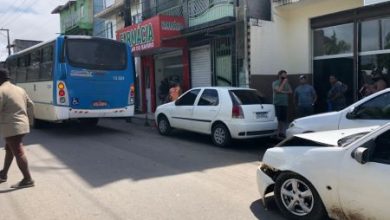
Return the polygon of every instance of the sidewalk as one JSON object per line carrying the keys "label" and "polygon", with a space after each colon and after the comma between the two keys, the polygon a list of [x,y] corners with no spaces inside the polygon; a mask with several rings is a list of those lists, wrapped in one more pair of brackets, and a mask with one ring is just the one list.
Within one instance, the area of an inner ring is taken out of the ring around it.
{"label": "sidewalk", "polygon": [[155,126],[154,113],[142,113],[140,114],[134,114],[134,115],[131,120],[132,123],[143,124],[146,126],[150,126],[154,127]]}

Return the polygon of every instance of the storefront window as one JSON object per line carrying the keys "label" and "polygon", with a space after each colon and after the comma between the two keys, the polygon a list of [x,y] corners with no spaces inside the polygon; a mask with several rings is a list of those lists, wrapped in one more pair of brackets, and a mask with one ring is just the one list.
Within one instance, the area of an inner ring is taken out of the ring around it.
{"label": "storefront window", "polygon": [[346,24],[329,27],[318,29],[313,31],[314,43],[314,56],[325,56],[330,55],[345,54],[352,53],[353,47],[353,23],[348,23],[350,24]]}
{"label": "storefront window", "polygon": [[390,66],[390,54],[378,54],[374,55],[370,55],[360,56],[359,63],[359,96],[364,97],[376,92],[384,87],[388,87],[388,83],[390,82],[389,70]]}
{"label": "storefront window", "polygon": [[373,20],[369,21],[365,21],[360,24],[361,35],[360,48],[361,51],[369,51],[380,50],[381,46],[380,45],[380,21],[378,20]]}
{"label": "storefront window", "polygon": [[390,49],[390,18],[387,18],[382,20],[382,35],[383,49]]}

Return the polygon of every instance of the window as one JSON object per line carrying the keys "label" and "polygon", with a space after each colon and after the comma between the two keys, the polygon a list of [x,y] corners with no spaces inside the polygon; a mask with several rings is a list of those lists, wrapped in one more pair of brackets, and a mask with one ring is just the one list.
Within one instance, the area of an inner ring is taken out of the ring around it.
{"label": "window", "polygon": [[380,48],[380,24],[379,20],[373,20],[369,21],[365,21],[360,24],[361,37],[360,46],[360,50],[363,51],[368,51],[379,50]]}
{"label": "window", "polygon": [[336,55],[339,54],[347,54],[352,53],[353,37],[353,23],[348,23],[350,24],[346,24],[329,27],[318,29],[313,31],[314,43],[314,56]]}
{"label": "window", "polygon": [[366,102],[356,108],[355,113],[356,117],[354,118],[363,119],[371,119],[386,120],[390,119],[390,93],[385,93],[379,96],[378,96],[373,99]]}
{"label": "window", "polygon": [[390,162],[390,130],[389,130],[384,133],[378,136],[375,140],[375,146],[373,151],[371,155],[371,161],[381,163],[385,163],[389,164]]}
{"label": "window", "polygon": [[41,81],[47,80],[51,80],[52,78],[53,59],[53,45],[49,45],[42,48],[42,58],[40,75],[39,77]]}
{"label": "window", "polygon": [[19,83],[24,83],[26,80],[26,56],[22,56],[20,57],[19,57],[17,62],[18,66],[17,70],[16,71],[16,82]]}
{"label": "window", "polygon": [[107,35],[106,37],[110,39],[114,39],[113,28],[113,23],[111,22],[107,22],[106,25],[106,35]]}
{"label": "window", "polygon": [[190,106],[194,105],[195,100],[200,91],[200,89],[196,89],[188,92],[175,102],[175,105],[180,106]]}
{"label": "window", "polygon": [[233,102],[238,104],[241,105],[249,105],[266,104],[263,97],[254,90],[240,90],[236,89],[238,90],[230,90],[229,92]]}
{"label": "window", "polygon": [[205,89],[201,96],[199,101],[198,104],[200,106],[217,106],[219,104],[219,100],[218,93],[216,90],[212,89]]}
{"label": "window", "polygon": [[75,67],[85,68],[99,70],[124,70],[127,66],[127,56],[126,45],[122,43],[111,40],[105,39],[68,39],[66,42],[66,54],[70,64]]}
{"label": "window", "polygon": [[41,54],[41,50],[37,49],[31,53],[31,64],[28,68],[27,66],[27,81],[30,82],[39,81],[40,68]]}

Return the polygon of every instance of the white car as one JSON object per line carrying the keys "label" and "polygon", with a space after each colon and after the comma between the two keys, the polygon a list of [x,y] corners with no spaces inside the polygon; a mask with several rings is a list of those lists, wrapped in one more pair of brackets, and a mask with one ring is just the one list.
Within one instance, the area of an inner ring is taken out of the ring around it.
{"label": "white car", "polygon": [[320,114],[310,116],[297,119],[292,122],[286,132],[286,136],[290,137],[295,134],[305,133],[318,131],[333,130],[379,125],[383,125],[390,122],[390,89],[386,89],[369,96],[363,99],[340,111]]}
{"label": "white car", "polygon": [[382,220],[389,219],[390,215],[389,203],[390,193],[390,123],[380,127],[371,127],[300,134],[286,139],[274,148],[268,149],[263,157],[263,161],[257,171],[257,178],[258,186],[263,202],[266,194],[273,192],[276,203],[282,213],[289,219],[312,220],[322,219],[328,217],[335,219],[375,219]]}
{"label": "white car", "polygon": [[218,146],[225,146],[229,144],[231,138],[240,139],[271,136],[276,135],[277,129],[277,119],[275,115],[275,107],[271,104],[265,104],[263,99],[256,90],[244,88],[222,87],[203,87],[201,88],[194,88],[181,95],[176,101],[165,104],[158,107],[155,113],[155,118],[159,133],[163,135],[169,134],[172,128],[182,129],[205,134],[210,134],[214,143]]}

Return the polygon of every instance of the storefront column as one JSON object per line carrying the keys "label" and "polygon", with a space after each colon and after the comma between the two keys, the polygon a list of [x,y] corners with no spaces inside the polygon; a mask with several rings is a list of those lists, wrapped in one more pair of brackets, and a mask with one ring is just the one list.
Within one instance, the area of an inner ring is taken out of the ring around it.
{"label": "storefront column", "polygon": [[183,91],[190,89],[190,72],[189,55],[189,51],[188,47],[185,47],[183,50],[182,60],[183,66],[183,82],[182,80]]}

